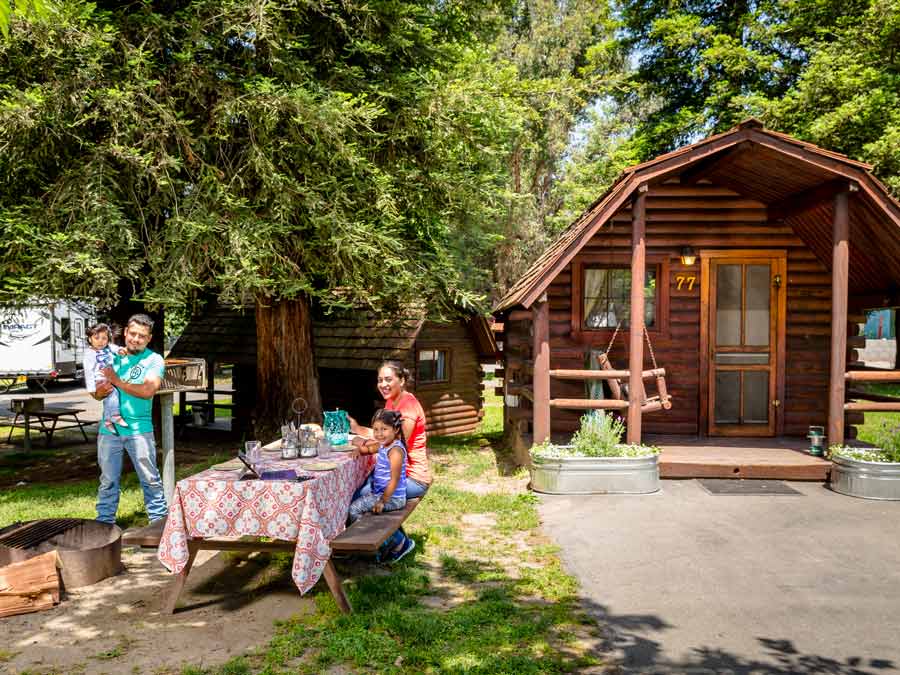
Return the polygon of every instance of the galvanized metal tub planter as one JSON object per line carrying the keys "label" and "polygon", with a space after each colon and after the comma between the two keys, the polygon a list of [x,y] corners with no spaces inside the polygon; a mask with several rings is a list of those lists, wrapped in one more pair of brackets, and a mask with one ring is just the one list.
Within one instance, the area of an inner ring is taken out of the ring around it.
{"label": "galvanized metal tub planter", "polygon": [[635,457],[588,457],[570,456],[548,457],[532,453],[531,487],[534,491],[547,494],[647,494],[656,492],[660,489],[659,478],[658,454]]}
{"label": "galvanized metal tub planter", "polygon": [[833,464],[830,479],[831,489],[839,493],[856,497],[880,500],[900,500],[900,463],[871,461],[851,457],[833,452],[831,458]]}

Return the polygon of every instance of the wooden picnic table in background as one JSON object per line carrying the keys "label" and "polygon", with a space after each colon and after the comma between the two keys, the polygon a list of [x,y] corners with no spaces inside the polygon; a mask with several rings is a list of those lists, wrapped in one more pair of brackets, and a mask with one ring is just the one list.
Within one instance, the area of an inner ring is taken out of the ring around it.
{"label": "wooden picnic table in background", "polygon": [[14,428],[24,428],[24,448],[27,452],[32,449],[31,438],[31,430],[37,431],[45,435],[46,447],[50,448],[54,432],[78,427],[87,443],[89,440],[84,430],[84,426],[90,426],[96,422],[79,420],[78,414],[83,413],[84,409],[70,408],[44,407],[36,410],[25,410],[17,412],[11,424],[7,439],[7,443],[11,442]]}

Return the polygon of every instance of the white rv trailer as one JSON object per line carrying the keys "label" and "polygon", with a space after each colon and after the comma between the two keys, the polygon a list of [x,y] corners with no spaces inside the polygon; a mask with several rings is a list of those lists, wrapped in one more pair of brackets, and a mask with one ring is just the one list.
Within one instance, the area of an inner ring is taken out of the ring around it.
{"label": "white rv trailer", "polygon": [[10,383],[26,379],[30,389],[40,389],[50,380],[65,377],[79,379],[83,376],[83,352],[86,347],[85,331],[94,320],[94,308],[87,304],[73,301],[57,301],[14,309],[8,308],[0,309],[0,382]]}

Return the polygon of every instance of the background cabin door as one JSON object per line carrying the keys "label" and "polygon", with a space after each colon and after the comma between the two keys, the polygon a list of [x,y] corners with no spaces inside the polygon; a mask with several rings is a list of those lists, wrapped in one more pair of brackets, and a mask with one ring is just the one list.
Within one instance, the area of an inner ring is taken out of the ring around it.
{"label": "background cabin door", "polygon": [[708,431],[710,435],[755,436],[775,436],[781,410],[779,392],[783,387],[784,337],[785,257],[758,257],[750,252],[731,251],[703,260],[707,308],[706,344],[707,371]]}

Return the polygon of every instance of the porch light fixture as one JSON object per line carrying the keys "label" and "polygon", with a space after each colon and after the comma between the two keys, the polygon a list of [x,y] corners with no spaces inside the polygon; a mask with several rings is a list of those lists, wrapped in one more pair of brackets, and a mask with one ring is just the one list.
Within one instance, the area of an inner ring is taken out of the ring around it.
{"label": "porch light fixture", "polygon": [[686,266],[691,266],[695,264],[697,256],[695,250],[690,246],[684,246],[681,250],[680,257],[681,263]]}

